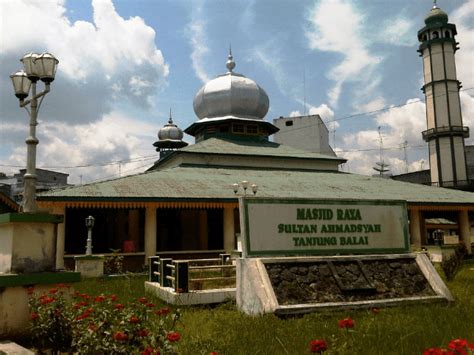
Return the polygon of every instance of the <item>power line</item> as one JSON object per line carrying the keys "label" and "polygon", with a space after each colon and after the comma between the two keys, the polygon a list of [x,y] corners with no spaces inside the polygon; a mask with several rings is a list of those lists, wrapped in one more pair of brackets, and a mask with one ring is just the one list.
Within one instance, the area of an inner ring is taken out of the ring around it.
{"label": "power line", "polygon": [[[424,100],[422,99],[415,99],[412,101],[407,103],[396,105],[388,106],[375,110],[363,112],[337,118],[330,120],[328,120],[324,123],[331,123],[354,118],[362,116],[366,116],[402,107],[421,102]],[[315,125],[313,124],[308,125],[290,129],[278,133],[280,134],[284,134],[295,131],[312,127]],[[459,90],[459,92],[473,90],[474,87],[470,87]],[[447,94],[440,94],[434,96],[437,97],[447,96]]]}
{"label": "power line", "polygon": [[[122,177],[114,173],[114,175],[111,175],[103,177],[93,180],[89,181],[88,184],[91,183],[104,181],[113,179]],[[130,173],[143,168],[149,165],[150,164],[145,164],[138,167],[121,172],[122,175]],[[125,177],[127,176],[122,176]]]}
{"label": "power line", "polygon": [[[147,156],[142,156],[133,158],[114,161],[108,162],[89,164],[80,165],[72,166],[44,166],[38,168],[40,169],[69,169],[84,168],[97,167],[113,165],[119,164],[128,164],[136,162],[145,161],[149,160],[156,159],[156,155],[151,155]],[[10,167],[23,168],[25,165],[18,165],[0,164],[0,166],[6,167]]]}
{"label": "power line", "polygon": [[[150,160],[156,158],[156,155],[149,155],[147,156],[141,156],[133,158],[100,163],[95,163],[72,166],[43,166],[42,169],[71,169],[86,168],[106,166],[118,164],[126,164],[130,163]],[[326,121],[328,123],[340,121],[373,114],[386,111],[393,109],[402,107],[423,101],[421,99],[416,99],[407,103],[397,105],[389,106],[375,110],[358,113]],[[315,124],[310,124],[312,125],[303,126],[280,132],[282,134],[308,128],[315,126]],[[342,150],[338,150],[338,152],[360,152],[377,150],[377,147],[372,149]],[[5,167],[24,168],[24,165],[20,165],[0,164],[1,167]],[[426,145],[419,145],[417,146],[406,146],[403,148],[417,149],[421,147],[426,147]],[[474,87],[470,87],[459,90],[459,92],[473,90]],[[384,148],[384,150],[402,149],[398,147],[392,147],[390,148]],[[447,96],[447,93],[434,96],[436,97]],[[334,129],[334,135],[335,133],[335,127]]]}

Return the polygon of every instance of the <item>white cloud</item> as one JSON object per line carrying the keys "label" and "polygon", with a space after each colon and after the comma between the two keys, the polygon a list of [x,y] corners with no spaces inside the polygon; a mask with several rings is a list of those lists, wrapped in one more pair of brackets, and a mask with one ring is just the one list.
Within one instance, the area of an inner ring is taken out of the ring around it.
{"label": "white cloud", "polygon": [[385,107],[386,103],[384,98],[382,97],[377,97],[369,102],[362,104],[358,106],[358,112],[370,112],[374,111],[379,110]]}
{"label": "white cloud", "polygon": [[[59,0],[53,1],[5,0],[0,2],[0,10],[2,14],[0,37],[1,48],[0,59],[0,90],[11,90],[7,74],[19,69],[18,59],[25,53],[32,51],[40,52],[48,51],[54,54],[59,60],[57,77],[48,96],[48,101],[54,97],[54,107],[47,105],[44,113],[49,119],[61,121],[66,120],[77,122],[84,121],[94,121],[110,110],[115,99],[125,99],[141,107],[149,107],[158,91],[164,84],[169,70],[161,51],[155,46],[156,32],[139,17],[122,18],[116,11],[111,0],[92,0],[93,22],[81,21],[71,22],[66,15],[65,1]],[[18,110],[13,100],[8,98],[0,98],[0,114],[4,120],[12,120]],[[12,35],[12,29],[21,25],[21,29]]]}
{"label": "white cloud", "polygon": [[[157,127],[113,110],[118,103],[137,112],[143,112],[152,107],[158,93],[165,85],[169,70],[161,52],[155,43],[157,36],[154,29],[148,26],[141,17],[124,18],[118,14],[111,0],[91,0],[93,20],[72,22],[67,16],[67,4],[64,0],[49,1],[3,0],[0,4],[0,92],[12,93],[9,74],[20,68],[19,60],[24,53],[49,51],[60,60],[57,75],[39,113],[39,126],[37,132],[40,142],[37,155],[38,167],[51,167],[71,174],[70,182],[79,183],[79,175],[84,175],[85,180],[118,174],[118,164],[99,166],[97,164],[120,160],[135,160],[131,163],[124,162],[121,167],[122,173],[139,165],[150,164],[159,157],[152,146]],[[0,122],[1,160],[4,165],[25,166],[26,150],[24,140],[27,135],[27,115],[18,108],[18,101],[12,95],[0,95]],[[93,165],[87,168],[65,169],[60,168],[79,165]],[[17,167],[0,167],[8,173],[16,172]],[[152,155],[147,162],[136,157]],[[12,34],[12,29],[21,25],[21,29]]]}
{"label": "white cloud", "polygon": [[186,32],[192,49],[191,56],[192,66],[197,77],[204,83],[209,82],[210,78],[205,69],[205,58],[209,51],[207,44],[207,37],[205,32],[206,22],[204,19],[203,14],[202,4],[195,4],[195,7],[192,12],[192,18]]}
{"label": "white cloud", "polygon": [[322,51],[335,52],[339,54],[344,58],[328,72],[328,78],[336,82],[328,94],[329,102],[331,106],[336,107],[341,93],[343,84],[347,81],[353,81],[366,80],[373,76],[373,71],[376,65],[380,63],[382,59],[371,54],[362,40],[364,38],[363,17],[351,3],[341,0],[324,0],[316,3],[310,14],[309,21],[312,28],[306,32],[310,48]]}
{"label": "white cloud", "polygon": [[[97,122],[72,126],[65,123],[52,123],[46,122],[42,123],[39,138],[37,166],[65,172],[70,174],[69,183],[79,183],[81,174],[85,177],[83,182],[108,177],[118,177],[120,169],[123,175],[145,171],[144,165],[149,166],[159,158],[152,145],[155,139],[154,134],[158,128],[150,124],[138,121],[119,112],[114,111],[106,115]],[[5,164],[24,166],[26,157],[26,145],[17,145]],[[110,164],[118,161],[122,161],[120,168],[118,163]],[[15,169],[10,169],[11,174]]]}
{"label": "white cloud", "polygon": [[450,15],[449,22],[456,24],[458,34],[455,39],[460,43],[460,50],[456,52],[456,61],[458,80],[460,80],[465,88],[470,88],[474,87],[474,65],[473,61],[474,55],[474,25],[473,21],[474,13],[474,1],[467,1]]}
{"label": "white cloud", "polygon": [[381,27],[383,30],[377,35],[377,40],[381,42],[399,46],[412,46],[416,44],[416,37],[412,34],[416,33],[415,26],[414,22],[406,18],[402,17],[399,17],[385,21]]}
{"label": "white cloud", "polygon": [[9,31],[2,31],[1,39],[3,51],[8,53],[21,51],[29,47],[42,47],[49,50],[60,59],[60,70],[72,79],[86,81],[88,77],[99,72],[113,76],[120,70],[126,70],[131,64],[138,66],[145,64],[153,65],[160,75],[165,78],[168,73],[168,67],[165,63],[161,51],[157,49],[154,43],[155,31],[144,23],[140,17],[132,17],[126,20],[117,13],[111,0],[92,0],[94,22],[78,21],[71,23],[65,14],[64,1],[48,1],[34,2],[22,0],[14,1],[1,2],[3,14],[2,19],[4,29],[17,27],[19,23],[23,24],[21,31],[17,31],[14,36],[9,35]]}
{"label": "white cloud", "polygon": [[261,63],[263,68],[264,68],[270,72],[279,90],[282,94],[291,96],[292,97],[296,97],[295,86],[290,84],[292,78],[288,75],[286,69],[282,63],[282,56],[278,55],[280,48],[278,41],[270,40],[268,42],[262,45],[254,47],[252,53],[253,57]]}
{"label": "white cloud", "polygon": [[[380,126],[381,130],[383,146],[383,158],[384,162],[390,164],[390,170],[392,174],[397,174],[405,172],[406,167],[403,146],[404,142],[408,142],[406,150],[410,171],[419,170],[419,163],[413,164],[414,161],[420,161],[426,146],[420,133],[426,129],[425,104],[417,99],[409,99],[403,107],[394,107],[375,116],[374,121],[375,125]],[[362,130],[358,132],[346,134],[342,137],[343,147],[339,149],[339,154],[351,161],[357,161],[357,164],[350,164],[351,172],[363,174],[372,174],[376,172],[371,168],[380,160],[380,140],[378,130]]]}
{"label": "white cloud", "polygon": [[460,92],[461,105],[464,125],[470,127],[471,131],[470,137],[466,141],[467,144],[474,144],[474,90],[472,89],[474,86],[474,27],[473,23],[474,11],[474,2],[468,1],[454,11],[450,17],[450,22],[455,23],[457,27],[458,34],[456,39],[459,43],[460,50],[456,51],[456,63],[458,80],[462,81],[463,87],[470,90]]}

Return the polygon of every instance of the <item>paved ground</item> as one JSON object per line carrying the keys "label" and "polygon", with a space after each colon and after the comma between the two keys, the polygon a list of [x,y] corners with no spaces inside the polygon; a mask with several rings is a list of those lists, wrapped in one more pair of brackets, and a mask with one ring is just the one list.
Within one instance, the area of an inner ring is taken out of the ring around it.
{"label": "paved ground", "polygon": [[0,355],[34,355],[34,352],[31,351],[17,344],[10,341],[0,341]]}

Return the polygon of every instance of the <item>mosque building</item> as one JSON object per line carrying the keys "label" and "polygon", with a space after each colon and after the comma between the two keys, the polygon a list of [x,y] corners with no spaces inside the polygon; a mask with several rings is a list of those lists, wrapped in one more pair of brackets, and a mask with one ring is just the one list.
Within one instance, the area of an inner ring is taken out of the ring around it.
{"label": "mosque building", "polygon": [[[188,145],[183,140],[183,132],[173,121],[170,113],[169,121],[158,133],[158,141],[153,143],[161,157],[146,172],[117,179],[49,191],[38,196],[38,206],[65,216],[64,223],[58,225],[57,266],[61,267],[73,260],[72,256],[84,253],[87,235],[84,220],[91,214],[96,220],[93,232],[93,253],[103,254],[117,249],[122,252],[129,264],[144,265],[147,257],[168,252],[196,255],[208,252],[235,251],[239,232],[238,196],[243,193],[251,194],[255,191],[257,197],[294,199],[307,198],[320,201],[333,199],[378,201],[397,200],[405,201],[410,222],[410,241],[417,249],[427,242],[425,219],[441,216],[456,220],[459,237],[471,249],[471,234],[470,221],[474,220],[474,193],[339,172],[339,166],[347,161],[335,155],[330,147],[322,153],[307,150],[268,139],[280,129],[265,119],[270,103],[267,93],[254,81],[234,71],[236,64],[230,52],[226,65],[227,71],[206,83],[196,94],[193,104],[198,120],[183,131],[196,139],[194,144]],[[248,189],[236,191],[236,185],[244,181]],[[443,132],[439,130],[433,132],[435,140]],[[431,87],[437,88],[438,78]],[[456,127],[463,124],[455,120]],[[458,136],[454,128],[453,137]],[[281,124],[288,126],[283,119]]]}

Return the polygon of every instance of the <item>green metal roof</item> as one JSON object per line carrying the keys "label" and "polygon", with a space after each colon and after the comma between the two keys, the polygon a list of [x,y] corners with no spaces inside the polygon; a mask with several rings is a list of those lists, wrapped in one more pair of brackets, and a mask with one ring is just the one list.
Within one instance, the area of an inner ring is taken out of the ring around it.
{"label": "green metal roof", "polygon": [[244,180],[257,184],[259,197],[329,199],[387,200],[391,199],[405,200],[409,203],[424,204],[474,204],[474,193],[408,183],[375,177],[335,172],[319,172],[276,170],[270,170],[191,167],[177,167],[165,170],[150,171],[142,174],[101,182],[49,191],[39,195],[39,200],[79,200],[90,201],[113,200],[152,201],[205,199],[216,200],[231,200],[236,198],[232,189],[232,184]]}
{"label": "green metal roof", "polygon": [[244,155],[291,158],[314,159],[342,161],[341,163],[346,161],[346,159],[332,156],[309,152],[272,142],[266,141],[253,141],[232,139],[214,138],[210,138],[195,144],[193,144],[181,149],[180,152],[186,152],[208,154],[242,155]]}

